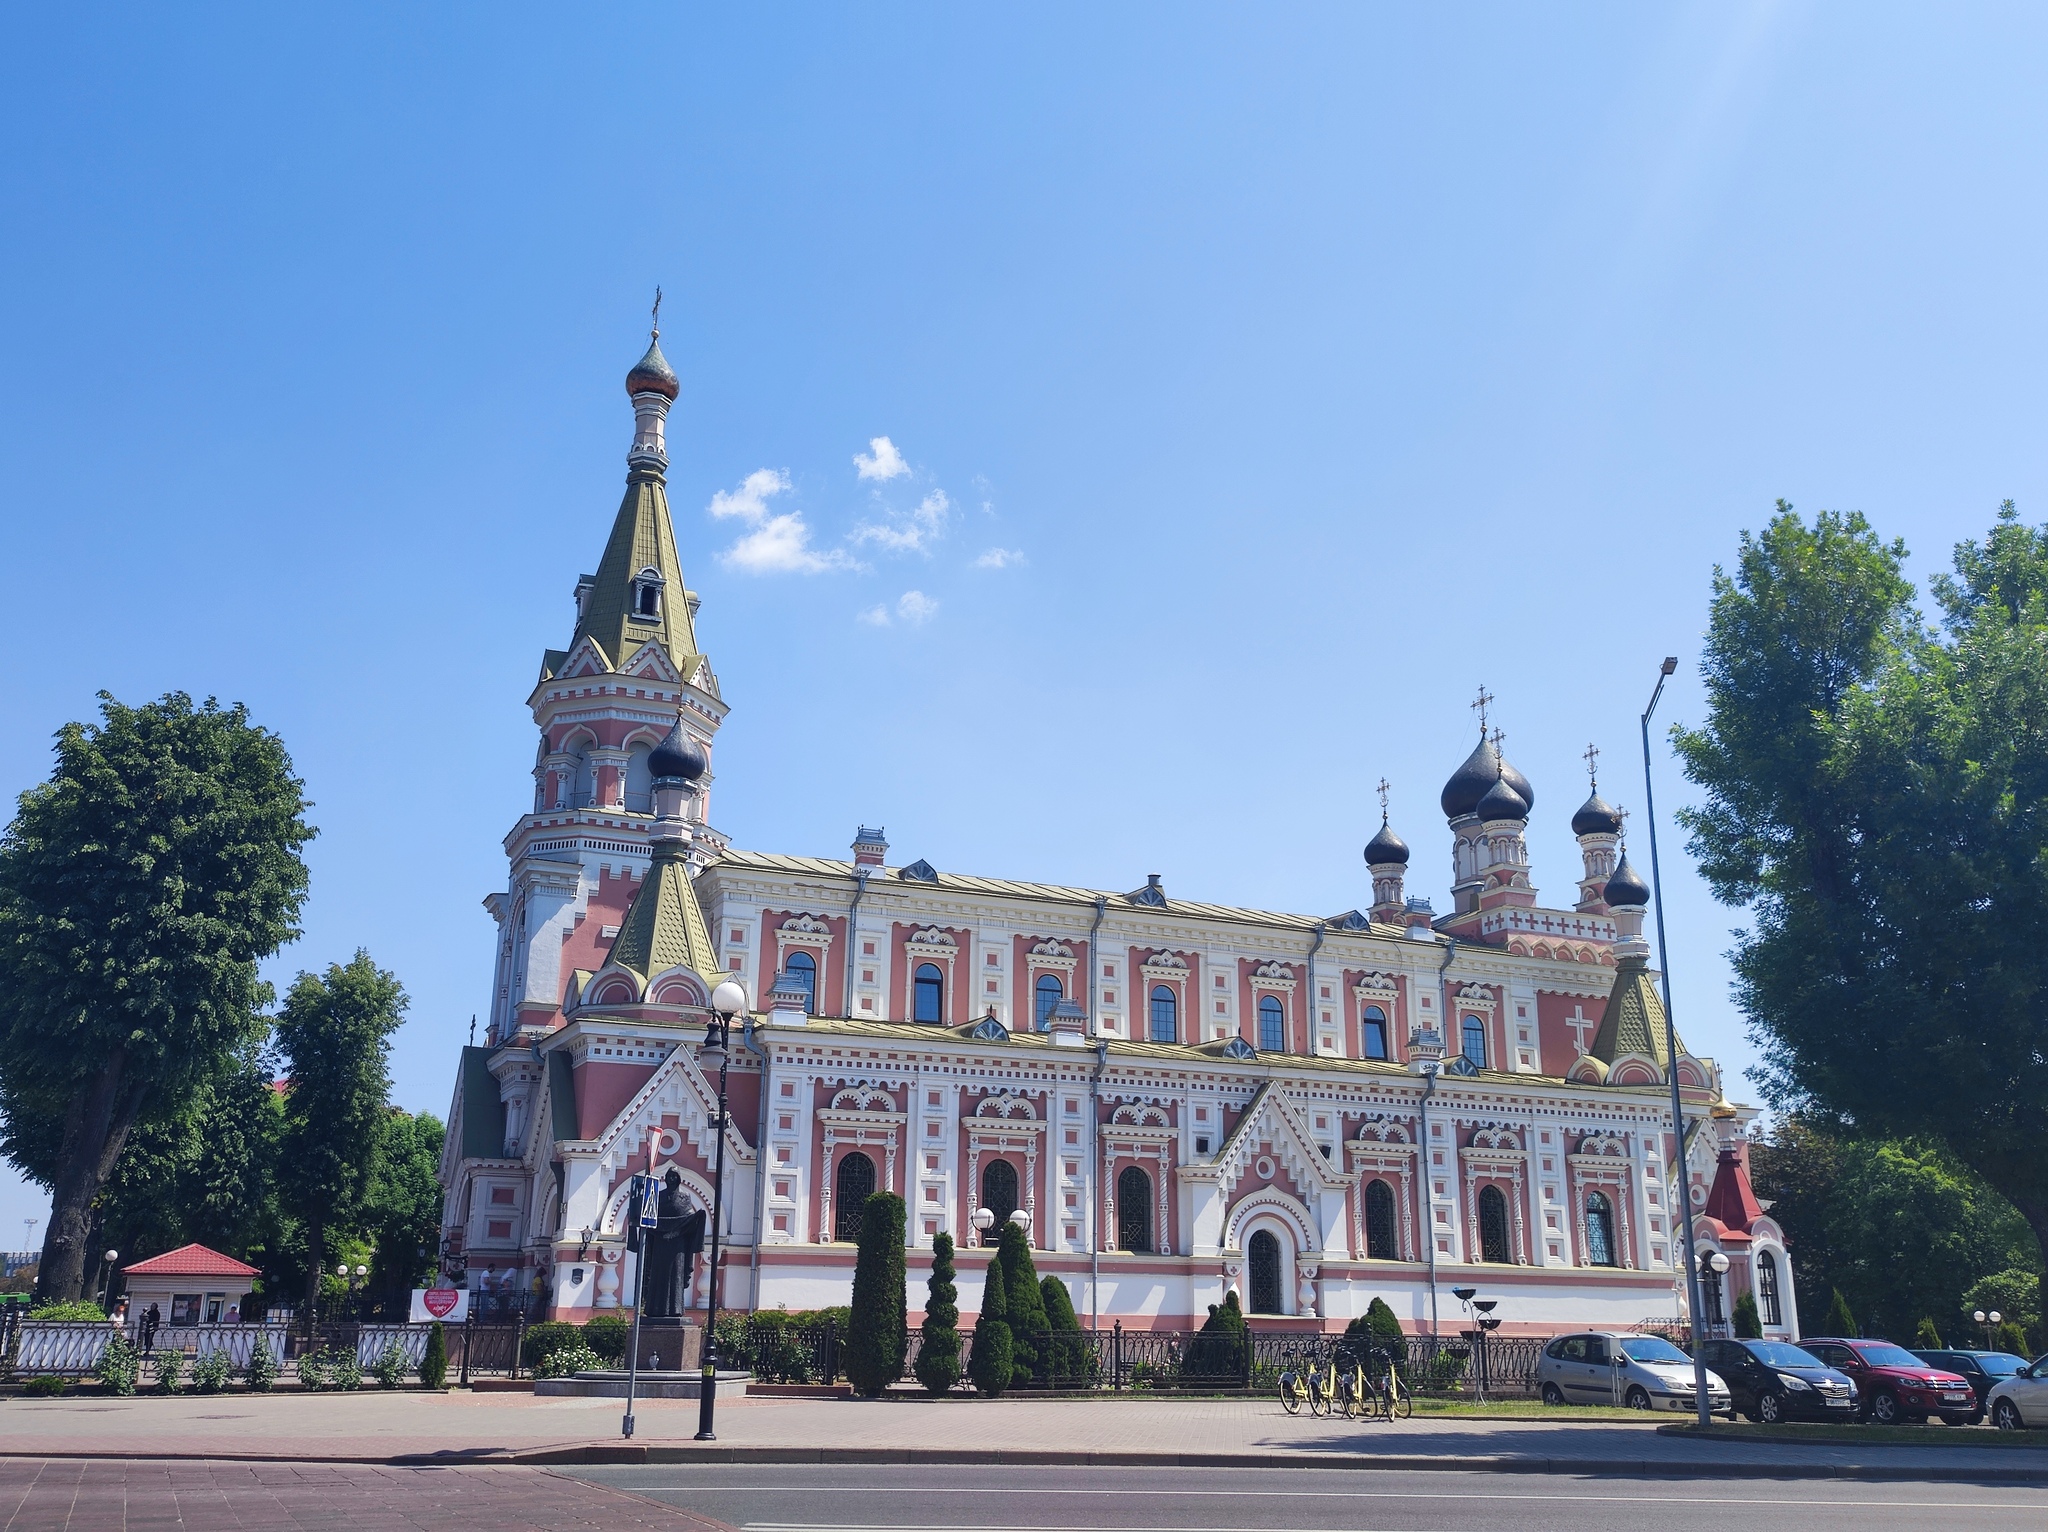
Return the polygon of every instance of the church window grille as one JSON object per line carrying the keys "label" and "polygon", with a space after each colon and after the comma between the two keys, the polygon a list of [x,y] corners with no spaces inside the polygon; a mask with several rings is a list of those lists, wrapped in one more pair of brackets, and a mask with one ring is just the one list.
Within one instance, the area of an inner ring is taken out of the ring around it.
{"label": "church window grille", "polygon": [[1604,1192],[1594,1191],[1587,1196],[1585,1219],[1586,1224],[1587,1261],[1590,1265],[1611,1267],[1617,1264],[1615,1248],[1612,1205]]}
{"label": "church window grille", "polygon": [[858,1151],[849,1151],[840,1158],[835,1177],[835,1240],[842,1242],[858,1242],[866,1201],[876,1190],[876,1170],[872,1158]]}
{"label": "church window grille", "polygon": [[787,970],[803,989],[804,996],[803,1009],[808,1014],[815,1014],[815,1002],[817,971],[816,961],[810,953],[801,950],[790,953],[787,962]]}
{"label": "church window grille", "polygon": [[1462,1056],[1476,1068],[1485,1068],[1487,1064],[1487,1054],[1484,1022],[1477,1016],[1468,1015],[1462,1021]]}
{"label": "church window grille", "polygon": [[1255,1314],[1279,1314],[1283,1312],[1281,1286],[1281,1254],[1278,1239],[1269,1231],[1262,1229],[1251,1234],[1247,1249],[1250,1284],[1250,1311]]}
{"label": "church window grille", "polygon": [[1394,1260],[1399,1258],[1396,1234],[1396,1215],[1394,1194],[1390,1185],[1383,1179],[1375,1179],[1367,1185],[1365,1196],[1368,1259]]}
{"label": "church window grille", "polygon": [[1150,998],[1150,1039],[1155,1042],[1171,1043],[1178,1041],[1177,998],[1172,988],[1164,984],[1153,987]]}
{"label": "church window grille", "polygon": [[1057,975],[1046,973],[1039,976],[1035,984],[1035,1022],[1037,1030],[1044,1031],[1049,1029],[1050,1018],[1054,1009],[1064,997],[1061,982]]}
{"label": "church window grille", "polygon": [[1498,1187],[1489,1185],[1480,1190],[1478,1203],[1481,1244],[1480,1259],[1486,1263],[1507,1264],[1511,1262],[1508,1229],[1508,1212],[1505,1196]]}
{"label": "church window grille", "polygon": [[1365,1010],[1362,1030],[1364,1054],[1365,1058],[1384,1060],[1390,1058],[1387,1041],[1387,1020],[1384,1012],[1379,1006],[1368,1006]]}
{"label": "church window grille", "polygon": [[1783,1324],[1777,1263],[1771,1251],[1758,1251],[1756,1264],[1758,1299],[1762,1323],[1775,1327]]}
{"label": "church window grille", "polygon": [[943,1019],[943,1002],[944,978],[937,965],[925,962],[917,967],[914,977],[914,1001],[913,1020],[923,1023],[940,1023]]}
{"label": "church window grille", "polygon": [[1149,1253],[1153,1250],[1152,1217],[1152,1183],[1145,1171],[1136,1166],[1127,1166],[1117,1179],[1117,1207],[1118,1247],[1128,1252]]}
{"label": "church window grille", "polygon": [[1004,1224],[1018,1207],[1018,1176],[1015,1166],[1007,1160],[994,1159],[985,1166],[982,1173],[980,1205],[991,1213],[994,1221],[984,1237],[987,1243],[994,1245]]}
{"label": "church window grille", "polygon": [[1281,1003],[1277,996],[1269,994],[1262,997],[1259,1003],[1259,1049],[1268,1052],[1285,1052],[1285,1021]]}

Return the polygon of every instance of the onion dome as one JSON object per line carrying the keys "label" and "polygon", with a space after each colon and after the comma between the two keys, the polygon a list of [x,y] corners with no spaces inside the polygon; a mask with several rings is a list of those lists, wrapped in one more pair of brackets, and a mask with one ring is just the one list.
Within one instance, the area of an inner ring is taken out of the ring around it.
{"label": "onion dome", "polygon": [[1522,802],[1523,812],[1519,817],[1526,817],[1536,802],[1532,787],[1521,773],[1502,759],[1490,740],[1482,739],[1446,784],[1439,800],[1446,819],[1455,819],[1474,812],[1480,801],[1498,781],[1504,780]]}
{"label": "onion dome", "polygon": [[1410,850],[1402,839],[1392,831],[1383,816],[1383,825],[1364,850],[1364,859],[1368,865],[1398,864],[1405,865],[1410,861]]}
{"label": "onion dome", "polygon": [[1605,885],[1603,900],[1611,907],[1644,908],[1651,902],[1651,889],[1632,868],[1624,850],[1616,869]]}
{"label": "onion dome", "polygon": [[1621,816],[1618,810],[1600,797],[1596,790],[1576,812],[1571,821],[1571,829],[1575,836],[1599,834],[1620,834],[1622,826]]}
{"label": "onion dome", "polygon": [[657,331],[646,352],[628,373],[625,388],[630,395],[646,392],[660,393],[672,401],[678,396],[678,378],[660,351]]}
{"label": "onion dome", "polygon": [[647,766],[653,779],[679,779],[692,782],[701,777],[709,764],[703,749],[682,731],[680,717],[668,735],[650,753]]}
{"label": "onion dome", "polygon": [[1481,797],[1474,810],[1481,821],[1526,821],[1530,806],[1503,774]]}

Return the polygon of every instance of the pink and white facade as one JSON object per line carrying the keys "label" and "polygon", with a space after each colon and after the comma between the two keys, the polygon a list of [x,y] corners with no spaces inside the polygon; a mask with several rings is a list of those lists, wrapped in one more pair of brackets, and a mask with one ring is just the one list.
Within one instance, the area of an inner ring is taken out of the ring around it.
{"label": "pink and white facade", "polygon": [[[1452,912],[1440,918],[1406,893],[1408,849],[1385,827],[1367,849],[1367,908],[1317,918],[1173,898],[1154,878],[1129,893],[1019,882],[892,862],[882,832],[861,829],[845,858],[736,850],[708,821],[710,769],[687,784],[655,776],[672,729],[711,762],[727,706],[697,637],[665,500],[663,422],[676,382],[653,345],[627,379],[638,422],[624,499],[596,573],[576,584],[577,625],[568,649],[548,652],[529,702],[538,730],[534,804],[507,835],[508,886],[486,900],[500,933],[486,1038],[462,1052],[443,1167],[445,1251],[470,1284],[539,1295],[562,1318],[622,1307],[633,1291],[622,1226],[628,1174],[672,1166],[707,1207],[716,1155],[715,1083],[697,1063],[711,986],[736,976],[757,1004],[733,1055],[725,1162],[723,1304],[800,1309],[847,1301],[854,1261],[842,1214],[871,1189],[901,1194],[917,1249],[942,1231],[971,1247],[979,1208],[1024,1214],[1041,1271],[1065,1278],[1084,1321],[1183,1329],[1234,1287],[1248,1311],[1279,1323],[1338,1328],[1382,1296],[1412,1329],[1461,1323],[1453,1286],[1482,1287],[1512,1332],[1633,1323],[1682,1311],[1679,1237],[1772,1251],[1782,1304],[1774,1333],[1797,1334],[1783,1236],[1755,1204],[1737,1146],[1740,1196],[1720,1190],[1745,1111],[1724,1106],[1713,1061],[1668,1053],[1640,926],[1646,892],[1620,853],[1620,817],[1594,795],[1574,818],[1585,865],[1571,909],[1540,904],[1522,839],[1535,792],[1484,738],[1443,791],[1453,851]],[[1685,1149],[1673,1138],[1666,1070],[1676,1067],[1687,1104]],[[962,1251],[961,1308],[978,1307],[981,1262]]]}

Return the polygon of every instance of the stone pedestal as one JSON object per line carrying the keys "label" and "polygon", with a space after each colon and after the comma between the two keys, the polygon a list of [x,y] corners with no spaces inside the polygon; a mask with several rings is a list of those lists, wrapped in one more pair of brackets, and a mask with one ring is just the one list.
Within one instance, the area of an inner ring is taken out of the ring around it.
{"label": "stone pedestal", "polygon": [[642,1318],[639,1329],[637,1365],[642,1372],[696,1372],[701,1368],[703,1357],[703,1327],[693,1319],[678,1317],[657,1319]]}

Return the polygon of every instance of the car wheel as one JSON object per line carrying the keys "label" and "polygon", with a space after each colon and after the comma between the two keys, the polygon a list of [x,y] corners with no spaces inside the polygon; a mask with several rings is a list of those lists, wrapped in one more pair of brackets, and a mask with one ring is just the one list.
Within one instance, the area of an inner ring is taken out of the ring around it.
{"label": "car wheel", "polygon": [[1637,1385],[1631,1388],[1626,1395],[1626,1404],[1628,1408],[1638,1410],[1647,1411],[1652,1408],[1652,1402],[1646,1390]]}
{"label": "car wheel", "polygon": [[2000,1399],[1992,1411],[1994,1424],[1998,1429],[2010,1431],[2023,1428],[2024,1422],[2015,1404],[2009,1399]]}
{"label": "car wheel", "polygon": [[1887,1426],[1900,1424],[1904,1418],[1896,1397],[1888,1392],[1877,1392],[1871,1399],[1869,1407],[1869,1419],[1875,1423]]}
{"label": "car wheel", "polygon": [[1979,1410],[1963,1418],[1961,1423],[1973,1427],[1981,1425],[1985,1417],[1984,1412]]}
{"label": "car wheel", "polygon": [[1768,1425],[1775,1425],[1783,1422],[1786,1415],[1784,1397],[1781,1393],[1772,1392],[1761,1395],[1758,1399],[1754,1418],[1761,1423]]}
{"label": "car wheel", "polygon": [[1544,1405],[1552,1407],[1563,1406],[1566,1402],[1559,1387],[1554,1383],[1545,1383],[1541,1390],[1541,1400]]}

